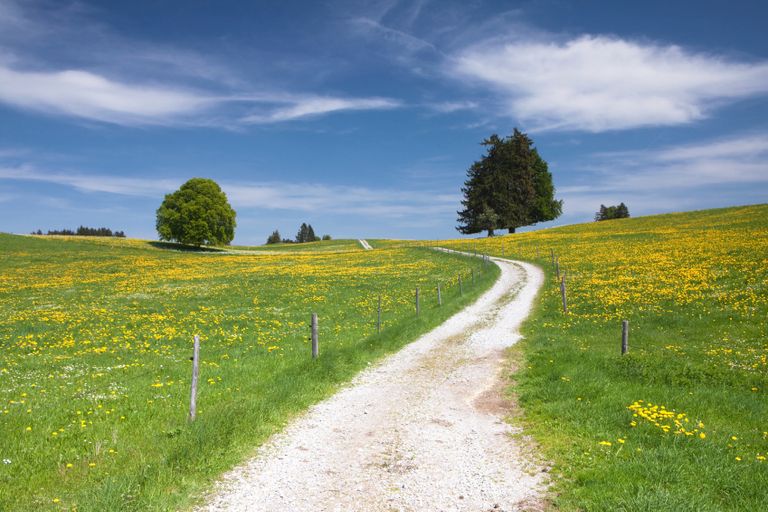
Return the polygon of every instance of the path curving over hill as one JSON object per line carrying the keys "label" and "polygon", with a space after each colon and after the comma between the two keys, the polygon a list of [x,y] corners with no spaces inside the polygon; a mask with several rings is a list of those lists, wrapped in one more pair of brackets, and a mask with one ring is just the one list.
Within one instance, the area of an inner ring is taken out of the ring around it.
{"label": "path curving over hill", "polygon": [[203,511],[360,511],[419,511],[456,510],[467,511],[536,509],[544,483],[542,474],[524,454],[524,447],[510,435],[517,430],[501,419],[508,413],[500,394],[503,351],[520,338],[518,331],[543,281],[543,274],[537,267],[521,262],[493,259],[501,268],[501,276],[495,285],[475,302],[405,348],[357,376],[345,389],[315,406],[264,445],[255,458],[225,475]]}

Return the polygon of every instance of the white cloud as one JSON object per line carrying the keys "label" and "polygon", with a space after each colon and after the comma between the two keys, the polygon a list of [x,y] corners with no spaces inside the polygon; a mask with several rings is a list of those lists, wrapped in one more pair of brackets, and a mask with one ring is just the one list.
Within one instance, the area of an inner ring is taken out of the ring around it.
{"label": "white cloud", "polygon": [[197,93],[176,89],[126,84],[111,80],[99,75],[79,70],[68,70],[56,72],[36,72],[16,71],[0,65],[0,101],[20,107],[75,116],[95,120],[123,124],[146,124],[167,123],[182,115],[196,112],[212,104],[213,100]]}
{"label": "white cloud", "polygon": [[399,102],[391,99],[383,98],[351,98],[329,97],[299,97],[286,100],[291,103],[287,106],[274,109],[265,113],[251,114],[241,120],[245,123],[272,123],[298,119],[341,111],[372,110],[390,109],[400,106]]}
{"label": "white cloud", "polygon": [[592,214],[602,204],[628,203],[631,212],[648,213],[739,204],[768,193],[768,133],[749,133],[740,136],[640,151],[630,151],[593,154],[589,164],[576,169],[582,181],[568,186],[558,187],[557,195],[564,200],[564,211],[568,216]]}
{"label": "white cloud", "polygon": [[386,26],[379,22],[366,17],[352,19],[351,23],[360,30],[364,32],[372,33],[378,37],[382,38],[389,42],[394,43],[400,46],[405,50],[409,52],[418,52],[424,50],[439,51],[432,43],[403,31]]}
{"label": "white cloud", "polygon": [[549,42],[482,42],[458,52],[449,64],[448,72],[455,77],[464,79],[468,77],[499,91],[510,114],[538,129],[576,129],[596,132],[645,126],[685,124],[706,117],[714,105],[768,92],[768,62],[735,62],[722,57],[687,51],[679,47],[629,41],[612,37],[586,35],[563,43]]}
{"label": "white cloud", "polygon": [[181,185],[181,181],[168,179],[152,179],[97,175],[90,175],[71,173],[53,173],[41,171],[29,166],[21,166],[17,167],[0,167],[0,180],[26,181],[52,183],[66,186],[87,192],[104,192],[123,195],[136,196],[158,197],[177,188]]}
{"label": "white cloud", "polygon": [[[123,125],[211,124],[210,118],[217,116],[221,119],[213,123],[230,126],[242,123],[274,123],[343,111],[375,110],[395,108],[401,103],[387,98],[353,98],[261,93],[217,95],[176,87],[166,87],[123,83],[94,73],[78,70],[35,72],[14,70],[0,64],[0,101],[17,107]],[[252,111],[228,122],[227,115],[216,113],[226,104],[235,105],[237,111]],[[259,105],[259,113],[252,113],[254,105]]]}
{"label": "white cloud", "polygon": [[478,103],[473,101],[446,101],[448,102],[432,103],[426,105],[437,112],[444,113],[450,113],[465,110],[473,110],[478,107]]}
{"label": "white cloud", "polygon": [[[345,111],[377,110],[397,107],[401,103],[392,99],[377,97],[330,96],[319,93],[279,92],[283,87],[265,83],[269,70],[261,62],[259,78],[242,76],[244,68],[225,65],[229,54],[213,43],[205,54],[153,42],[126,38],[97,20],[98,11],[78,3],[54,6],[16,0],[0,1],[0,102],[21,109],[122,125],[168,125],[236,127],[256,123],[276,123]],[[281,66],[299,71],[304,65],[298,56],[287,56]]]}
{"label": "white cloud", "polygon": [[[354,214],[370,218],[399,219],[415,216],[430,218],[437,216],[453,215],[460,199],[458,194],[446,194],[433,191],[386,189],[373,189],[365,187],[327,185],[318,183],[294,182],[229,182],[221,180],[220,184],[235,208],[246,210],[278,210],[335,214]],[[43,182],[56,184],[87,192],[107,193],[160,199],[165,194],[178,188],[184,180],[140,178],[42,171],[30,166],[0,167],[0,180]]]}
{"label": "white cloud", "polygon": [[459,201],[459,195],[444,194],[427,191],[384,189],[373,189],[365,187],[343,186],[333,186],[316,183],[290,183],[271,182],[259,183],[223,184],[224,188],[233,205],[246,208],[332,213],[337,214],[352,214],[378,218],[404,218],[412,216],[428,217],[454,213]]}
{"label": "white cloud", "polygon": [[768,183],[768,133],[753,133],[740,136],[681,145],[664,147],[654,150],[594,154],[594,163],[586,168],[608,178],[600,180],[600,184],[592,188],[612,188],[615,182],[628,189],[650,191],[677,188],[691,190],[700,187],[719,185],[734,185],[752,183]]}

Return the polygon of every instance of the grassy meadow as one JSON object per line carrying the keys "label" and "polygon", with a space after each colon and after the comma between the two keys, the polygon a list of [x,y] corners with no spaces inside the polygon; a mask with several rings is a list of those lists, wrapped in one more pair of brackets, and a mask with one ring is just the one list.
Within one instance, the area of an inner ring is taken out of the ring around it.
{"label": "grassy meadow", "polygon": [[354,239],[340,239],[334,240],[300,243],[282,243],[254,246],[229,246],[226,248],[232,250],[265,251],[269,252],[278,251],[305,252],[338,252],[359,251],[363,249],[358,240]]}
{"label": "grassy meadow", "polygon": [[[356,241],[321,242],[304,251],[291,247],[291,254],[231,254],[166,250],[170,246],[137,240],[0,235],[0,510],[170,510],[188,507],[222,472],[251,454],[257,445],[302,410],[330,394],[370,362],[402,346],[472,301],[496,279],[499,270],[474,259],[403,246],[363,252]],[[202,337],[197,422],[187,422],[193,335]],[[309,322],[312,311],[319,314],[320,359],[310,358]],[[379,294],[383,305],[383,333],[374,332]],[[421,316],[415,318],[414,287],[421,286]],[[435,285],[442,281],[444,305],[437,307]],[[458,274],[463,273],[464,295],[456,287]],[[473,269],[478,281],[472,286],[469,269]]]}
{"label": "grassy meadow", "polygon": [[[525,339],[514,349],[520,366],[511,389],[523,407],[525,428],[537,441],[543,458],[554,462],[553,506],[560,510],[617,510],[737,511],[768,510],[768,224],[768,204],[591,223],[472,241],[440,242],[442,246],[470,249],[537,262],[548,276],[535,310],[524,326]],[[550,257],[552,249],[566,278],[569,313],[563,314],[559,287]],[[621,320],[630,323],[629,354],[620,356]]]}

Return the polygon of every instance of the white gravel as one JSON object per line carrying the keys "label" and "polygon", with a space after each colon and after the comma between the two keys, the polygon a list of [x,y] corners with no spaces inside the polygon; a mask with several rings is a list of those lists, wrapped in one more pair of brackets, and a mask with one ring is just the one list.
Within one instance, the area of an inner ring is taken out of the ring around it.
{"label": "white gravel", "polygon": [[524,454],[523,440],[509,435],[518,431],[502,419],[508,412],[492,406],[493,389],[497,389],[504,349],[519,340],[518,327],[528,312],[544,277],[538,268],[525,263],[494,259],[502,271],[499,281],[477,301],[413,343],[357,376],[345,389],[308,410],[281,433],[272,437],[252,460],[226,474],[202,511],[504,511],[537,509],[538,497],[545,484],[544,475]]}

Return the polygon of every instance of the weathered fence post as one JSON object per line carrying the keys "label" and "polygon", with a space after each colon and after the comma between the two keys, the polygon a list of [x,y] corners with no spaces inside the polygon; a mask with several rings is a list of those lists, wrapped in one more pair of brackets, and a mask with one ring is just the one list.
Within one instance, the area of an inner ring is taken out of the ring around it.
{"label": "weathered fence post", "polygon": [[382,305],[382,301],[381,294],[379,294],[378,298],[377,319],[377,333],[381,333],[381,321]]}
{"label": "weathered fence post", "polygon": [[555,266],[556,276],[558,280],[560,277],[559,256],[558,258],[556,255],[555,260]]}
{"label": "weathered fence post", "polygon": [[564,272],[562,277],[561,280],[560,285],[562,300],[563,311],[566,315],[568,313],[566,293],[566,273]]}
{"label": "weathered fence post", "polygon": [[555,259],[554,250],[552,249],[550,249],[551,259],[553,269],[554,269],[555,263]]}
{"label": "weathered fence post", "polygon": [[540,256],[539,250],[539,246],[540,245],[536,244],[536,258],[538,259]]}
{"label": "weathered fence post", "polygon": [[314,359],[318,358],[319,354],[318,325],[318,317],[316,313],[312,313],[311,320],[311,334],[312,354],[312,358]]}
{"label": "weathered fence post", "polygon": [[461,274],[460,272],[458,275],[458,283],[460,294],[461,295],[463,295],[463,288]]}
{"label": "weathered fence post", "polygon": [[192,362],[193,362],[192,369],[191,393],[190,400],[189,421],[194,421],[196,417],[196,399],[198,379],[199,369],[199,335],[194,335],[194,344]]}
{"label": "weathered fence post", "polygon": [[420,313],[420,292],[419,287],[416,287],[415,298],[416,311],[417,317]]}
{"label": "weathered fence post", "polygon": [[474,270],[475,269],[471,268],[471,279],[473,286],[475,283],[475,279]]}
{"label": "weathered fence post", "polygon": [[504,244],[502,241],[501,246],[501,256],[504,257],[505,255],[505,251]]}
{"label": "weathered fence post", "polygon": [[442,303],[441,286],[439,281],[437,284],[437,291],[438,305],[442,307]]}
{"label": "weathered fence post", "polygon": [[624,355],[628,352],[628,344],[629,328],[629,324],[628,320],[622,320],[622,337],[621,350],[621,354]]}

